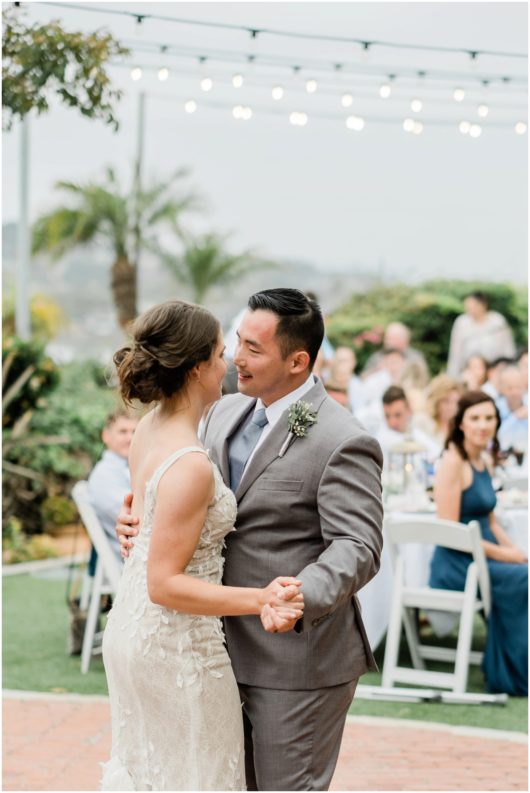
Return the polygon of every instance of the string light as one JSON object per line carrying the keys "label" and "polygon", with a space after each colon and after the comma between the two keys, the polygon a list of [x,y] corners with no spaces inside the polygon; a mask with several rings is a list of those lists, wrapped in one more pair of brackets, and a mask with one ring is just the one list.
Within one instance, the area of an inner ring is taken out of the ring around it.
{"label": "string light", "polygon": [[465,120],[464,120],[460,122],[459,127],[459,131],[464,135],[469,133],[471,125],[469,121]]}
{"label": "string light", "polygon": [[514,128],[516,133],[520,135],[522,135],[526,133],[527,129],[527,124],[521,121],[516,123]]}
{"label": "string light", "polygon": [[360,131],[365,127],[365,122],[363,118],[356,116],[348,116],[345,123],[348,129],[356,131]]}
{"label": "string light", "polygon": [[243,121],[249,120],[252,116],[252,112],[251,108],[247,106],[238,105],[233,108],[232,113],[234,119],[239,120],[245,120]]}
{"label": "string light", "polygon": [[277,101],[281,100],[283,98],[284,94],[284,88],[280,85],[275,85],[272,90],[272,98]]}
{"label": "string light", "polygon": [[346,93],[342,95],[341,99],[341,103],[342,107],[346,108],[351,106],[353,102],[353,98],[352,94],[348,93]]}
{"label": "string light", "polygon": [[242,87],[244,80],[243,75],[239,73],[233,75],[232,79],[232,83],[233,87],[238,88]]}
{"label": "string light", "polygon": [[168,68],[164,67],[162,67],[158,72],[158,77],[159,81],[163,82],[167,80],[169,77],[169,72]]}
{"label": "string light", "polygon": [[370,42],[364,41],[365,42],[361,42],[361,50],[360,55],[361,61],[365,62],[369,61],[370,57]]}
{"label": "string light", "polygon": [[413,99],[411,102],[411,108],[413,112],[419,112],[422,110],[423,104],[421,100],[419,99]]}
{"label": "string light", "polygon": [[414,121],[414,125],[412,131],[412,133],[418,135],[422,133],[424,127],[422,122],[418,121]]}
{"label": "string light", "polygon": [[212,88],[213,86],[213,82],[211,78],[209,77],[205,77],[201,79],[200,84],[201,89],[205,92],[209,92]]}
{"label": "string light", "polygon": [[384,83],[380,85],[379,90],[379,94],[381,98],[385,99],[391,96],[391,87],[388,83]]}
{"label": "string light", "polygon": [[469,135],[474,138],[478,138],[482,133],[482,128],[477,124],[471,124],[470,128],[469,129]]}
{"label": "string light", "polygon": [[289,119],[290,123],[294,126],[305,126],[308,122],[308,117],[306,113],[294,111],[290,113]]}
{"label": "string light", "polygon": [[454,100],[458,102],[462,102],[464,100],[465,96],[465,91],[461,88],[459,87],[454,90],[453,95]]}
{"label": "string light", "polygon": [[137,81],[141,80],[142,76],[143,73],[141,68],[139,67],[134,67],[131,71],[130,75],[132,80],[137,82]]}
{"label": "string light", "polygon": [[307,93],[314,93],[317,91],[318,85],[316,80],[315,79],[311,79],[306,82],[306,89]]}
{"label": "string light", "polygon": [[403,128],[405,132],[412,132],[414,128],[415,123],[414,119],[408,118],[403,121]]}
{"label": "string light", "polygon": [[488,105],[484,104],[480,104],[477,109],[477,111],[478,115],[482,118],[486,118],[487,117],[489,112],[489,108]]}
{"label": "string light", "polygon": [[184,109],[186,113],[190,114],[194,113],[197,109],[197,103],[193,100],[187,100],[184,105]]}

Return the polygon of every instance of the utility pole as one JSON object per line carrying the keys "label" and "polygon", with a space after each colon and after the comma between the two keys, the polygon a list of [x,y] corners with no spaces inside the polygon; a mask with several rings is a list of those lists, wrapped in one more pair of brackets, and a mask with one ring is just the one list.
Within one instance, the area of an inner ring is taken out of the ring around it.
{"label": "utility pole", "polygon": [[31,336],[31,327],[29,303],[29,272],[31,251],[30,246],[29,215],[28,207],[29,187],[29,119],[27,113],[21,121],[20,149],[19,162],[19,212],[17,234],[17,261],[15,287],[16,291],[15,300],[15,332],[21,339],[28,341]]}

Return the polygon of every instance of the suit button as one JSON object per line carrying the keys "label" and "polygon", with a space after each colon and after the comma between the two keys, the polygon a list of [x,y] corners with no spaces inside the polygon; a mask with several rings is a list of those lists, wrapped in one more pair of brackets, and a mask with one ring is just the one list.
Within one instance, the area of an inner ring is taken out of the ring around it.
{"label": "suit button", "polygon": [[320,618],[316,618],[312,621],[312,625],[315,626],[316,626],[320,623],[321,619]]}

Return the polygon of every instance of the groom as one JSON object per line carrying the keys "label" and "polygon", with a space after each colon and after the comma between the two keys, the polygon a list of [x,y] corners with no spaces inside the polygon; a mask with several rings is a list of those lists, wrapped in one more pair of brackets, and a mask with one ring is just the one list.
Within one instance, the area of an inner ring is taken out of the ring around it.
{"label": "groom", "polygon": [[[346,717],[360,674],[376,667],[362,622],[356,594],[378,571],[382,545],[381,452],[377,443],[348,412],[327,396],[322,383],[310,374],[325,332],[319,305],[294,289],[271,289],[252,295],[240,326],[234,359],[238,372],[238,394],[227,396],[214,405],[205,422],[204,443],[238,500],[237,530],[228,535],[223,583],[234,586],[263,586],[279,574],[299,577],[305,602],[303,619],[284,624],[271,609],[262,617],[269,634],[253,616],[225,618],[226,641],[243,702],[247,786],[249,790],[327,790],[334,772]],[[289,435],[288,408],[297,402],[307,403],[317,422],[302,421],[305,436]],[[133,535],[132,518],[122,512],[118,532]]]}

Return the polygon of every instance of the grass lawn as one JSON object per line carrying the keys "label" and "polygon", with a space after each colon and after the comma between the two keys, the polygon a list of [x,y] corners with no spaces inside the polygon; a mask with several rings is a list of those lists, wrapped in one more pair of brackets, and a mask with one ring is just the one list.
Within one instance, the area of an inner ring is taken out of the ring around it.
{"label": "grass lawn", "polygon": [[[92,694],[107,694],[106,681],[101,657],[93,658],[88,675],[80,674],[80,656],[70,657],[66,652],[69,616],[65,601],[66,581],[23,575],[4,577],[3,586],[3,686],[7,689],[14,689]],[[354,715],[369,715],[394,718],[410,719],[527,732],[527,698],[509,698],[507,706],[471,705],[451,705],[436,703],[420,703],[373,702],[355,699],[350,712]],[[468,691],[484,691],[482,675],[478,668],[472,667]],[[381,674],[369,673],[360,680],[365,685],[380,685]],[[383,648],[379,648],[375,658],[382,669]]]}

